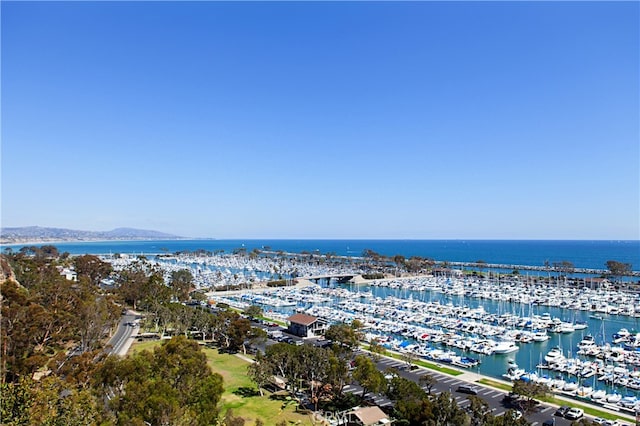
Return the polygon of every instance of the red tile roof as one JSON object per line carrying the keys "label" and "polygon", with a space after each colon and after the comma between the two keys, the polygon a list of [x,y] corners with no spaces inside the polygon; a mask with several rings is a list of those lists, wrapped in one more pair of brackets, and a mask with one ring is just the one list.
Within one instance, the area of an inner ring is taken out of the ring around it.
{"label": "red tile roof", "polygon": [[306,326],[308,326],[312,324],[318,320],[318,318],[313,316],[308,315],[306,314],[298,313],[293,315],[286,319],[289,321],[289,322],[299,324]]}

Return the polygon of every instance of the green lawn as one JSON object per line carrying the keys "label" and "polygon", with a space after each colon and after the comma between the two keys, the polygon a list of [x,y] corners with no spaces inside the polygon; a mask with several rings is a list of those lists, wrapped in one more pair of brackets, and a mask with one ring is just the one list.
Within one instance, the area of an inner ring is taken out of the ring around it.
{"label": "green lawn", "polygon": [[493,387],[508,392],[512,390],[513,386],[513,385],[500,382],[496,381],[487,378],[483,378],[477,381],[479,383]]}
{"label": "green lawn", "polygon": [[[220,405],[221,411],[219,416],[224,417],[227,410],[231,408],[235,417],[239,416],[245,419],[245,426],[252,426],[257,419],[261,419],[265,425],[274,425],[284,420],[289,424],[306,425],[312,425],[311,416],[296,413],[294,404],[268,398],[270,394],[265,391],[265,396],[261,397],[257,392],[257,388],[246,374],[248,363],[237,356],[226,354],[219,354],[217,349],[202,348],[212,370],[222,376],[224,380],[224,391]],[[146,349],[151,350],[154,346],[159,345],[160,341],[136,342],[132,347],[130,353]]]}

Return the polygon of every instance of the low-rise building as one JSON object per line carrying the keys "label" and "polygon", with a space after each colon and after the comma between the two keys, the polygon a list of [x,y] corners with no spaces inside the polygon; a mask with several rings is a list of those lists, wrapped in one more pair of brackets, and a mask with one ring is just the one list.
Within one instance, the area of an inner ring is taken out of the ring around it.
{"label": "low-rise building", "polygon": [[391,424],[392,422],[384,412],[377,406],[370,406],[366,407],[359,407],[349,412],[349,425],[360,426],[378,426]]}
{"label": "low-rise building", "polygon": [[319,318],[309,315],[301,313],[297,313],[286,319],[289,321],[288,331],[292,334],[301,337],[314,337],[323,334],[326,330],[328,325],[327,322]]}

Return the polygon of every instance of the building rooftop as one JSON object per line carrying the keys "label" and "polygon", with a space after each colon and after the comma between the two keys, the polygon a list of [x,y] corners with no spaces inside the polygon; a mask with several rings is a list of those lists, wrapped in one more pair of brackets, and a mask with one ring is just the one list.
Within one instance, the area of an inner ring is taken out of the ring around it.
{"label": "building rooftop", "polygon": [[287,320],[291,323],[299,324],[301,325],[308,326],[312,324],[318,320],[318,318],[313,316],[301,313],[297,313],[287,318]]}

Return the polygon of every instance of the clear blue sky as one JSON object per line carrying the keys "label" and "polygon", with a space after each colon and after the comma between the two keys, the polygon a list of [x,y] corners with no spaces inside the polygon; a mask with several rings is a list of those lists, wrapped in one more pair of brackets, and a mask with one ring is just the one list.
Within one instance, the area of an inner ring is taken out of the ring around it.
{"label": "clear blue sky", "polygon": [[501,2],[479,3],[449,2],[287,2],[233,3],[211,2],[2,2],[2,226],[49,226],[101,231],[123,226],[158,230],[185,236],[225,238],[339,238],[640,239],[640,47],[638,2]]}

